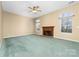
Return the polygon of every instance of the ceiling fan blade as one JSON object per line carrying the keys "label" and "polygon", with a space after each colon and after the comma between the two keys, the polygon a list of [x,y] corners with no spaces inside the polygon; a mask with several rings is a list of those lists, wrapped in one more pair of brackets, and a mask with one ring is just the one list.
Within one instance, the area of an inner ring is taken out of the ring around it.
{"label": "ceiling fan blade", "polygon": [[41,12],[41,10],[36,10],[39,11]]}
{"label": "ceiling fan blade", "polygon": [[31,12],[33,11],[28,11]]}
{"label": "ceiling fan blade", "polygon": [[36,8],[39,8],[39,6],[36,6]]}
{"label": "ceiling fan blade", "polygon": [[27,8],[31,9],[33,8],[29,7]]}

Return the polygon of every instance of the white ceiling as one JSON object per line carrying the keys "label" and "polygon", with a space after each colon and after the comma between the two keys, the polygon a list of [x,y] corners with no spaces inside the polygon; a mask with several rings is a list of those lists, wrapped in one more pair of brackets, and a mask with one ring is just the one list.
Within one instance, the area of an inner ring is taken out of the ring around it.
{"label": "white ceiling", "polygon": [[[67,6],[71,5],[69,3],[69,1],[16,1],[18,2],[14,1],[3,1],[2,4],[4,12],[5,11],[13,13],[24,16],[33,17],[33,18],[41,16],[47,14],[56,10],[62,8],[66,6]],[[28,12],[31,10],[27,7],[32,6],[37,6],[38,5],[39,6],[42,11],[43,12],[39,12],[36,14],[31,13],[33,12]]]}

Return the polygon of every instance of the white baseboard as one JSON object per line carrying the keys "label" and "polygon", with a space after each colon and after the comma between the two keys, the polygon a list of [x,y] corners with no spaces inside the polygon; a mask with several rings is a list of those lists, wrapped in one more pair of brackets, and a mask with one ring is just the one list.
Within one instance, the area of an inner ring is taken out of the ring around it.
{"label": "white baseboard", "polygon": [[[3,37],[4,39],[7,38],[17,37],[22,36],[26,36],[24,35],[13,35],[15,36],[11,36]],[[26,35],[27,35],[27,34],[26,33]]]}
{"label": "white baseboard", "polygon": [[[70,38],[59,37],[55,36],[53,37],[57,38],[70,41],[79,42],[79,40],[69,39]],[[18,35],[16,36],[10,36],[12,37],[23,36],[25,35]],[[5,38],[11,38],[9,37],[2,37]]]}
{"label": "white baseboard", "polygon": [[70,41],[78,42],[79,44],[79,40],[75,40],[67,38],[59,37],[54,36],[56,37],[54,38],[57,38]]}
{"label": "white baseboard", "polygon": [[3,37],[5,40],[5,38],[9,38],[13,37],[24,36],[22,35],[14,35],[16,36],[11,36]]}
{"label": "white baseboard", "polygon": [[8,38],[17,37],[22,36],[31,35],[33,34],[26,34],[22,35],[18,35],[10,36],[3,37],[3,39]]}

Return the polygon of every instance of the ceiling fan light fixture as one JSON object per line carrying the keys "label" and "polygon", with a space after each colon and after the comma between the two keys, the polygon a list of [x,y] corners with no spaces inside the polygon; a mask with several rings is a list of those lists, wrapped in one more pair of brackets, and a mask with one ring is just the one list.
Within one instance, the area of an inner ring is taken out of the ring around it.
{"label": "ceiling fan light fixture", "polygon": [[39,8],[39,6],[35,6],[31,7],[27,7],[31,10],[32,13],[36,13],[41,11]]}
{"label": "ceiling fan light fixture", "polygon": [[34,13],[38,12],[36,10],[32,10],[33,14]]}

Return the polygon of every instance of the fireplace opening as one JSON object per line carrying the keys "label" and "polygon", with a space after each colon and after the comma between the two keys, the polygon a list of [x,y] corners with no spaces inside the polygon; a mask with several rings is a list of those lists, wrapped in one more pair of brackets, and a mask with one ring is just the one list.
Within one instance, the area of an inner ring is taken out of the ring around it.
{"label": "fireplace opening", "polygon": [[51,31],[44,31],[44,35],[51,36],[52,36],[52,35]]}
{"label": "fireplace opening", "polygon": [[43,35],[49,36],[53,36],[53,28],[55,27],[51,26],[46,26],[48,27],[43,27]]}

